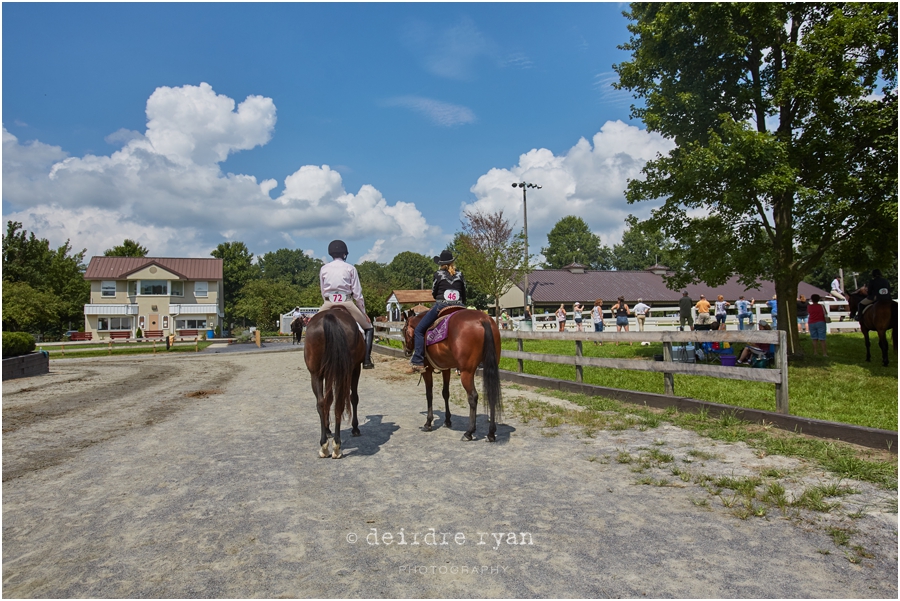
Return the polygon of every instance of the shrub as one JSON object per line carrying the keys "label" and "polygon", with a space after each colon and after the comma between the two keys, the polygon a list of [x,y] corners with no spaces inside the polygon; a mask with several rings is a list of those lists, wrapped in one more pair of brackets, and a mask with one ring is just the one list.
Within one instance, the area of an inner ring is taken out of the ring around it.
{"label": "shrub", "polygon": [[137,328],[135,335],[136,338],[141,338],[143,337],[143,333],[141,328]]}
{"label": "shrub", "polygon": [[35,350],[36,344],[34,339],[30,334],[22,332],[3,332],[2,337],[2,358],[8,358],[27,354]]}

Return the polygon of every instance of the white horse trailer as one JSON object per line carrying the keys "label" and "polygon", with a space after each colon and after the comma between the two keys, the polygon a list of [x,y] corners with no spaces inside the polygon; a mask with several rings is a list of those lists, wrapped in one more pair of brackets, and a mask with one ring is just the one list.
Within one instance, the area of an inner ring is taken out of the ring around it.
{"label": "white horse trailer", "polygon": [[[283,335],[291,335],[291,323],[298,312],[297,308],[287,313],[280,316],[280,325],[279,332]],[[304,316],[307,320],[317,313],[319,312],[319,307],[299,307],[299,314]]]}

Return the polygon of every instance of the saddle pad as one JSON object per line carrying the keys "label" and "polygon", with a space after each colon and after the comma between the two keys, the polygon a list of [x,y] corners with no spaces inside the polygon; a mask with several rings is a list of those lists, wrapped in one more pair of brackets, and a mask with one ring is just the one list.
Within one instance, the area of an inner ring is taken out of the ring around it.
{"label": "saddle pad", "polygon": [[451,314],[444,317],[439,317],[433,325],[426,331],[426,346],[432,345],[446,339],[448,333]]}

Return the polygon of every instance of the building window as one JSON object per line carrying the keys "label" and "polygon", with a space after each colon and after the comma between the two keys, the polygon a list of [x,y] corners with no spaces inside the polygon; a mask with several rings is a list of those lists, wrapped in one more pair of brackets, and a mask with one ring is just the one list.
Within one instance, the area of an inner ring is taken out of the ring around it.
{"label": "building window", "polygon": [[196,297],[208,297],[208,281],[195,281],[194,284],[194,291]]}
{"label": "building window", "polygon": [[189,329],[206,329],[207,325],[207,319],[176,319],[176,330]]}
{"label": "building window", "polygon": [[145,327],[145,316],[141,315],[138,320],[139,327],[142,331]]}
{"label": "building window", "polygon": [[162,329],[164,330],[168,330],[169,326],[169,316],[167,315],[163,315],[162,320]]}
{"label": "building window", "polygon": [[127,282],[127,294],[130,296],[137,296],[138,282],[139,281],[133,280]]}
{"label": "building window", "polygon": [[98,331],[110,331],[123,330],[130,331],[132,327],[132,317],[98,317]]}
{"label": "building window", "polygon": [[116,281],[101,281],[101,297],[116,297]]}
{"label": "building window", "polygon": [[170,292],[170,296],[183,296],[184,288],[184,283],[181,281],[170,281],[169,284]]}
{"label": "building window", "polygon": [[140,280],[140,295],[168,295],[168,282],[165,280]]}

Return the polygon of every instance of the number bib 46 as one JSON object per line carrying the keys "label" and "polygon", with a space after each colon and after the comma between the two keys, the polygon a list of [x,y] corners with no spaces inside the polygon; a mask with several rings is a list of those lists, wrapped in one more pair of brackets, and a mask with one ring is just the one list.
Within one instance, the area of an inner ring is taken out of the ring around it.
{"label": "number bib 46", "polygon": [[456,290],[446,290],[444,293],[444,300],[451,302],[457,302],[460,300],[461,296],[460,292]]}

